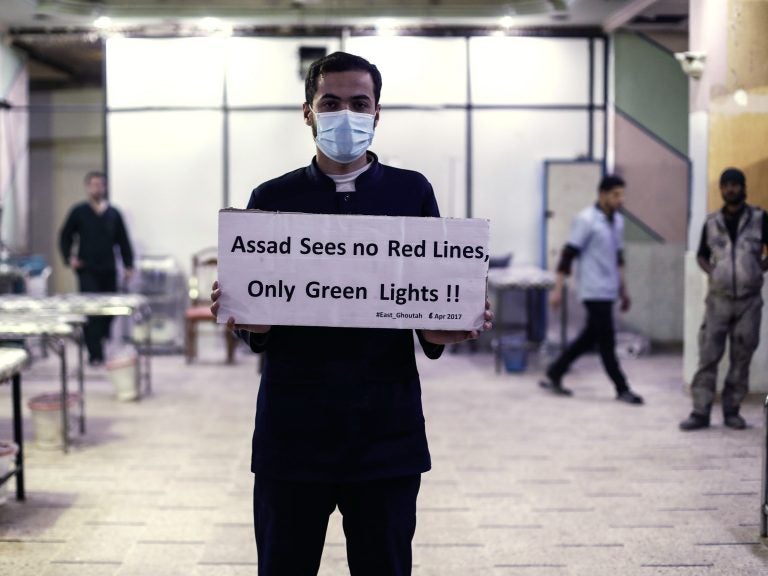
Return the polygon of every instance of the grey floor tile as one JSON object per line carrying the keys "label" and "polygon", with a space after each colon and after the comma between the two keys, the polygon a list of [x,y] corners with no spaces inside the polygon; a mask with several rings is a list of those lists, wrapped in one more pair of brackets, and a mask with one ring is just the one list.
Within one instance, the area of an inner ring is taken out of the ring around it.
{"label": "grey floor tile", "polygon": [[[752,396],[742,410],[751,427],[741,433],[724,428],[716,412],[711,429],[690,435],[679,432],[676,423],[690,411],[690,401],[681,383],[682,358],[673,354],[624,359],[623,365],[636,391],[646,397],[645,407],[618,404],[596,356],[584,357],[567,377],[574,398],[551,397],[537,387],[538,373],[496,374],[489,354],[447,354],[437,362],[418,357],[433,468],[424,478],[420,494],[413,572],[415,576],[582,576],[716,575],[763,576],[768,573],[768,547],[758,536],[763,430],[762,398]],[[251,514],[250,440],[257,389],[256,360],[241,351],[237,365],[224,366],[220,339],[214,339],[197,364],[187,365],[179,355],[152,358],[154,394],[137,402],[118,402],[104,370],[87,370],[87,433],[68,454],[35,447],[29,412],[25,414],[28,501],[0,505],[0,573],[18,576],[135,576],[237,576],[257,573]],[[344,537],[338,512],[332,515],[319,576],[347,574]],[[37,360],[25,375],[24,398],[57,388],[53,360]],[[8,388],[0,387],[0,439],[10,435]]]}

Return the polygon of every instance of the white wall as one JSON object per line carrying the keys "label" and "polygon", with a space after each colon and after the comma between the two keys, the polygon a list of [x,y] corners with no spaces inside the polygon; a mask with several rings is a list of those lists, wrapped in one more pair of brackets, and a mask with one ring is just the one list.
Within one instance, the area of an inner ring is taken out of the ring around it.
{"label": "white wall", "polygon": [[[112,198],[125,212],[139,253],[172,254],[186,270],[192,251],[216,243],[216,210],[227,205],[244,206],[251,189],[261,182],[309,163],[314,151],[311,133],[302,121],[303,82],[299,76],[299,46],[323,46],[330,52],[342,46],[336,38],[257,38],[199,39],[113,39],[107,45],[108,153]],[[491,249],[493,253],[514,252],[516,263],[537,262],[541,249],[543,162],[548,159],[571,159],[588,153],[589,43],[588,39],[503,37],[446,38],[365,36],[345,38],[344,49],[367,58],[379,67],[383,76],[381,119],[372,148],[385,163],[420,171],[433,183],[443,216],[467,216],[467,175],[471,169],[472,216],[491,218]],[[596,41],[594,96],[602,104],[602,41]],[[598,159],[602,154],[603,114],[595,114],[594,137]]]}
{"label": "white wall", "polygon": [[586,153],[587,127],[586,117],[583,112],[561,111],[534,111],[478,110],[473,115],[474,139],[473,216],[490,218],[492,234],[490,245],[491,253],[513,252],[515,264],[540,264],[542,231],[544,161],[550,159],[573,159]]}
{"label": "white wall", "polygon": [[[666,243],[665,244],[630,242],[625,244],[627,286],[632,302],[631,309],[625,314],[617,314],[621,327],[662,343],[678,343],[682,341],[684,332],[684,322],[680,310],[685,283],[685,250],[683,245]],[[660,294],[673,296],[659,298]]]}
{"label": "white wall", "polygon": [[158,111],[110,115],[108,127],[109,142],[121,142],[130,147],[130,154],[121,154],[118,146],[108,147],[111,197],[124,213],[135,251],[141,255],[173,255],[181,265],[187,264],[193,252],[217,244],[216,226],[218,209],[222,208],[222,116],[217,111],[178,111],[172,114]]}
{"label": "white wall", "polygon": [[351,37],[346,41],[345,50],[360,55],[377,65],[383,77],[381,118],[372,148],[384,163],[421,172],[426,176],[433,186],[443,216],[463,217],[467,215],[466,185],[467,163],[466,113],[467,95],[467,46],[465,38],[380,37]]}

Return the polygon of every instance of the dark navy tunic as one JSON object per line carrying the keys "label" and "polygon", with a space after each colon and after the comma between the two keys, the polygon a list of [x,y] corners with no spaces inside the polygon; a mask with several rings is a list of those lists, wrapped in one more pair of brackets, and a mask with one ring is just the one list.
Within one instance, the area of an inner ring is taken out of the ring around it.
{"label": "dark navy tunic", "polygon": [[[267,335],[240,333],[254,352],[265,352],[258,398],[252,448],[252,472],[277,478],[307,481],[346,482],[415,474],[427,471],[430,465],[412,330],[284,326],[273,326]],[[356,192],[337,194],[334,182],[319,170],[315,160],[310,165],[264,183],[253,191],[247,208],[259,210],[324,214],[347,214],[438,217],[439,212],[431,185],[420,173],[381,165],[370,151],[371,165],[355,182]],[[444,347],[428,343],[417,333],[426,355],[433,360],[441,355]]]}

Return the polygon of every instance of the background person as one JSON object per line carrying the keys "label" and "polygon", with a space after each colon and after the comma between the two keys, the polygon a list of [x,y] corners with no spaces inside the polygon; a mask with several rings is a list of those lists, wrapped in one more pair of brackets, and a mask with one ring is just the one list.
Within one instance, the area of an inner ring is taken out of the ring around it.
{"label": "background person", "polygon": [[566,276],[570,275],[573,260],[579,257],[579,295],[587,311],[587,323],[580,334],[546,370],[546,379],[540,382],[541,386],[556,394],[567,396],[572,394],[571,390],[563,386],[562,378],[572,364],[583,354],[591,350],[597,344],[604,369],[614,384],[617,400],[631,404],[642,404],[644,400],[630,389],[615,353],[615,330],[613,316],[613,308],[616,300],[620,299],[622,312],[630,308],[630,300],[624,280],[623,238],[624,222],[620,210],[622,206],[625,187],[625,180],[615,175],[607,175],[599,182],[597,202],[578,213],[573,220],[569,240],[563,249],[557,271],[556,284],[550,295],[550,303],[555,310],[560,306]]}
{"label": "background person", "polygon": [[[60,232],[59,247],[65,266],[71,267],[76,274],[80,292],[108,293],[117,291],[117,275],[115,247],[119,248],[124,268],[125,282],[133,273],[133,253],[127,230],[120,212],[109,204],[107,197],[107,179],[103,172],[89,172],[84,179],[88,200],[77,204],[71,209]],[[109,337],[112,316],[90,316],[84,327],[84,336],[90,365],[101,365],[104,361],[103,341]],[[73,247],[76,242],[78,250],[73,254]]]}
{"label": "background person", "polygon": [[684,432],[709,427],[710,415],[716,392],[717,369],[724,352],[726,340],[729,340],[730,362],[721,397],[724,425],[736,429],[745,429],[746,423],[739,413],[741,403],[748,392],[750,362],[759,342],[761,316],[763,275],[768,267],[764,252],[768,242],[768,217],[763,209],[746,204],[746,181],[744,173],[736,168],[728,168],[722,172],[719,185],[724,204],[720,210],[708,215],[704,224],[696,261],[709,278],[704,319],[699,331],[699,366],[691,384],[694,411],[678,425]]}
{"label": "background person", "polygon": [[[254,522],[260,575],[314,575],[319,568],[329,517],[337,506],[342,514],[350,572],[354,576],[394,576],[411,574],[411,544],[416,525],[416,502],[422,474],[431,468],[412,330],[285,326],[239,325],[230,317],[227,326],[237,329],[253,351],[265,353],[257,404],[251,468],[254,473]],[[403,216],[439,216],[432,185],[419,173],[382,165],[375,154],[368,152],[380,114],[381,75],[376,67],[358,56],[336,51],[312,64],[306,79],[303,118],[315,138],[316,154],[310,165],[264,183],[254,190],[247,207],[266,211]],[[417,337],[428,359],[440,357],[444,345],[477,337],[477,331],[459,332],[417,330]],[[221,289],[214,283],[212,311],[217,314]],[[485,329],[490,329],[490,313],[486,311]]]}

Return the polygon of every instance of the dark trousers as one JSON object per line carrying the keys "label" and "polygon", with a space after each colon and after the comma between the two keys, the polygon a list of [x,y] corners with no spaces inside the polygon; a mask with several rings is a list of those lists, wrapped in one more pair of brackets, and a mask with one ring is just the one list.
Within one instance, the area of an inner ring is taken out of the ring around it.
{"label": "dark trousers", "polygon": [[260,576],[315,576],[319,569],[330,514],[338,507],[343,519],[348,564],[351,576],[405,576],[411,574],[412,558],[411,546],[416,524],[416,502],[420,484],[420,474],[371,481],[348,483],[329,483],[295,482],[256,477],[254,485],[254,523]]}
{"label": "dark trousers", "polygon": [[547,370],[547,374],[550,378],[559,379],[567,372],[571,364],[583,354],[593,349],[596,343],[605,370],[615,386],[618,394],[628,389],[626,379],[621,369],[615,353],[615,331],[612,314],[614,301],[583,301],[587,311],[587,323],[579,336],[570,344]]}
{"label": "dark trousers", "polygon": [[[106,316],[89,316],[84,327],[84,335],[89,361],[104,361],[103,341],[109,338],[112,317]],[[87,293],[110,292],[117,292],[117,277],[115,271],[98,272],[85,270],[78,270],[78,276],[80,292]]]}

